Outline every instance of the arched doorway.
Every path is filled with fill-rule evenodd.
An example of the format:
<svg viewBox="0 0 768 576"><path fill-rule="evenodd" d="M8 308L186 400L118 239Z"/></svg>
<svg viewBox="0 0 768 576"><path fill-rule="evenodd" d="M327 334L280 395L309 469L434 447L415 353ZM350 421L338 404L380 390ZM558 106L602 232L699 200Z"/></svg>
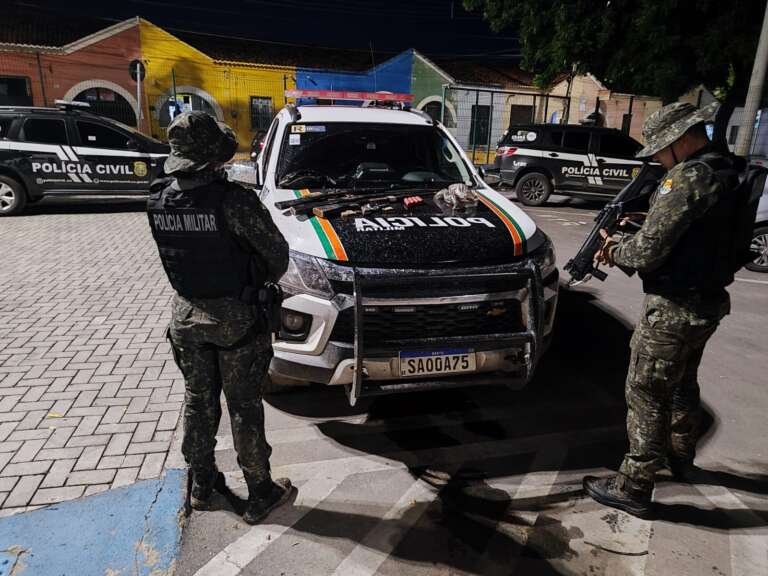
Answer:
<svg viewBox="0 0 768 576"><path fill-rule="evenodd" d="M436 121L440 121L443 113L441 108L443 108L441 98L437 96L431 96L421 101L417 107L425 112ZM443 123L446 127L451 128L456 127L455 116L455 110L449 101L446 106Z"/></svg>
<svg viewBox="0 0 768 576"><path fill-rule="evenodd" d="M72 99L75 101L86 102L90 104L91 112L98 115L107 117L133 127L137 127L137 121L136 114L130 102L120 94L109 88L103 87L92 87L81 91Z"/></svg>
<svg viewBox="0 0 768 576"><path fill-rule="evenodd" d="M170 95L163 97L159 109L159 123L161 128L167 128L174 116L178 113L188 111L202 111L211 115L221 121L222 117L221 109L212 97L201 90L184 89L189 87L187 87L179 87L176 94L175 107L173 97Z"/></svg>

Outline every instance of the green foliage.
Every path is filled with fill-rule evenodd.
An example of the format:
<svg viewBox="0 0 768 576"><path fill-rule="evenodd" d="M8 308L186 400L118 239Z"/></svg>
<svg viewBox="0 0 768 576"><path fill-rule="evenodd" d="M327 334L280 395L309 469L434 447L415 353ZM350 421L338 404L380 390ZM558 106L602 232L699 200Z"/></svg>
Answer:
<svg viewBox="0 0 768 576"><path fill-rule="evenodd" d="M729 96L739 98L746 92L765 8L765 0L463 0L468 10L482 10L493 31L516 29L519 35L524 68L536 73L536 83L544 88L573 70L577 73L592 72L612 89L624 92L659 96L666 101L674 100L698 84L722 90Z"/></svg>

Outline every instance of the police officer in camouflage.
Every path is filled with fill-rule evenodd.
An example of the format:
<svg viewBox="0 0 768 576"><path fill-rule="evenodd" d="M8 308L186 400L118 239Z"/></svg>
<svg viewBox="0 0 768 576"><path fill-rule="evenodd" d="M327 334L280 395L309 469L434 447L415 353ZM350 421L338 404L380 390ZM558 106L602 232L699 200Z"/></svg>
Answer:
<svg viewBox="0 0 768 576"><path fill-rule="evenodd" d="M735 268L731 251L737 211L735 190L739 183L739 173L744 167L743 160L716 148L707 137L705 125L716 113L716 104L700 110L689 104L674 102L649 117L643 128L646 146L637 156L660 162L667 171L651 200L651 205L640 231L617 242L607 236L603 247L596 255L598 262L639 272L646 295L640 318L631 341L631 357L626 386L629 449L617 475L608 478L586 477L583 482L586 492L600 503L643 517L650 516L655 473L667 466L678 480L683 480L691 475L700 425L700 397L697 373L705 346L721 320L730 310L729 296L725 288L733 281Z"/></svg>
<svg viewBox="0 0 768 576"><path fill-rule="evenodd" d="M272 355L271 335L264 317L248 298L266 282L277 282L288 266L288 245L254 192L229 181L221 167L236 151L237 141L232 130L204 112L188 112L175 117L168 130L171 152L164 165L167 177L153 183L148 202L149 221L165 271L175 291L169 335L175 359L186 381L183 453L192 473L191 507L200 510L208 509L218 474L214 458L215 439L221 415L220 392L226 396L235 448L250 493L243 519L255 524L290 497L292 489L289 479L271 480L269 460L271 449L265 438L262 386Z"/></svg>

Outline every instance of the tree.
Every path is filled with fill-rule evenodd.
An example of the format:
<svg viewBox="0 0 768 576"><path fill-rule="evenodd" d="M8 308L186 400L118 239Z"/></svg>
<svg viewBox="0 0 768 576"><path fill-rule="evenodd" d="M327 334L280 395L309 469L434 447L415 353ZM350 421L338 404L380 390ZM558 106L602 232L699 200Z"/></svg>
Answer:
<svg viewBox="0 0 768 576"><path fill-rule="evenodd" d="M701 83L721 95L723 103L715 128L716 138L723 138L728 119L734 107L744 100L748 87L766 0L463 0L467 10L482 10L492 29L516 28L519 35L524 69L534 72L536 84L544 88L565 73L594 73L615 91L660 96L664 102L673 101Z"/></svg>

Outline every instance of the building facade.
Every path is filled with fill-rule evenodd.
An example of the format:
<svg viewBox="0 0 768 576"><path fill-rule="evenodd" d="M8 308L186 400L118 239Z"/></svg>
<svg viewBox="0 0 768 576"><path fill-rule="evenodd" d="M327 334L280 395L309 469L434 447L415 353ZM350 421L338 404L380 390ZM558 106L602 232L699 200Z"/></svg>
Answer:
<svg viewBox="0 0 768 576"><path fill-rule="evenodd" d="M174 115L186 110L204 110L235 129L242 153L265 132L277 111L289 101L285 90L328 90L402 93L412 95L412 106L442 121L477 163L491 163L498 140L510 125L533 123L580 123L597 110L602 125L626 130L640 140L643 119L662 105L659 99L614 93L589 74L561 80L546 92L534 87L531 76L514 66L466 60L434 61L412 48L396 55L374 56L367 52L260 42L256 40L191 33L172 33L138 17L107 26L95 21L82 37L64 39L50 31L56 28L42 24L32 44L19 37L0 36L0 104L48 106L58 99L88 101L95 112L118 120L162 140ZM299 103L318 102L299 98Z"/></svg>

